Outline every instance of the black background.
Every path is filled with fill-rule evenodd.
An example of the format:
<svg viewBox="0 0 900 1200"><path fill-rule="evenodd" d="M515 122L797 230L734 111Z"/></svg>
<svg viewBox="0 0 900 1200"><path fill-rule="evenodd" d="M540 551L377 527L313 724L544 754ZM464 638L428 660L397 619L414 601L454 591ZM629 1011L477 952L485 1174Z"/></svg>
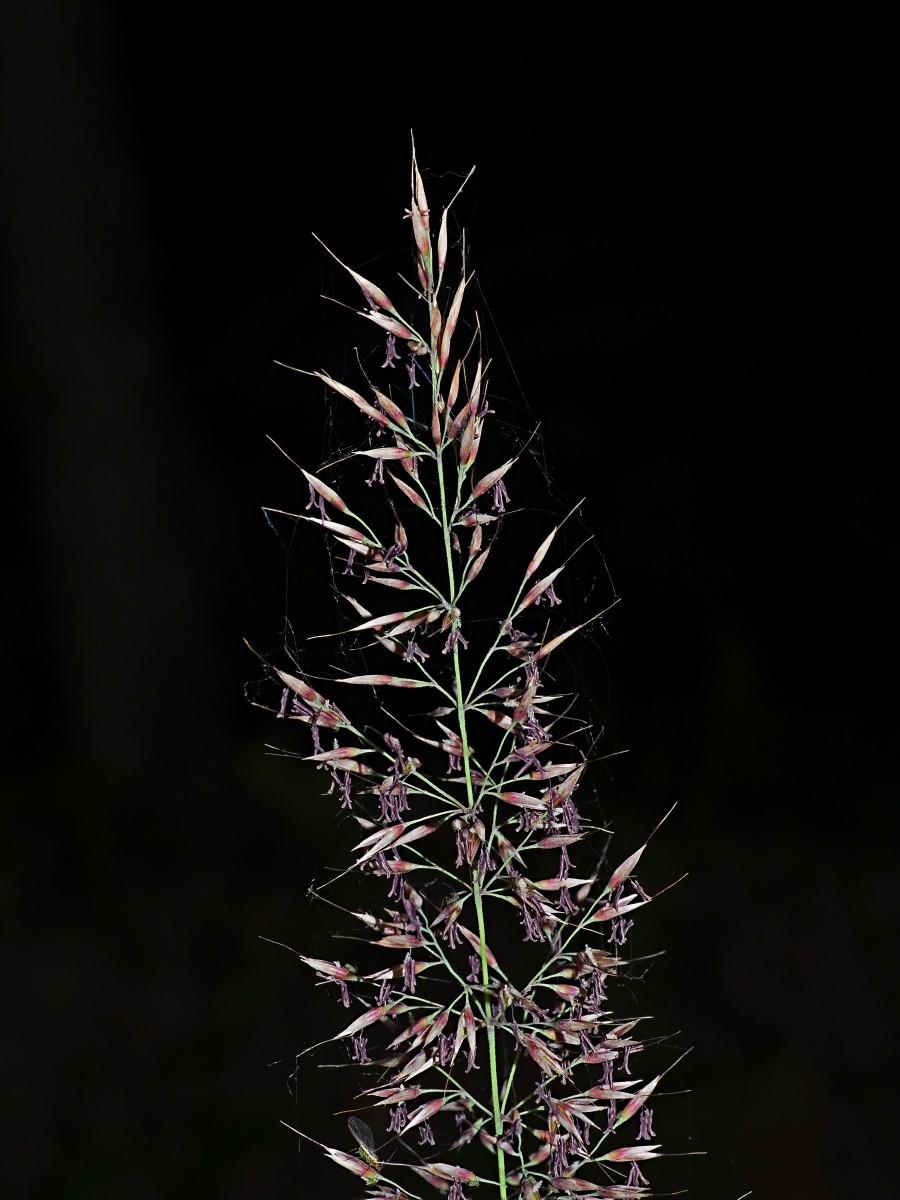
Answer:
<svg viewBox="0 0 900 1200"><path fill-rule="evenodd" d="M561 493L581 497L622 599L604 649L611 680L610 736L628 748L610 809L625 846L679 801L656 846L658 878L692 872L645 925L645 947L667 949L653 976L655 1015L695 1048L682 1079L693 1091L671 1136L710 1155L689 1161L696 1196L831 1196L890 1189L897 1043L896 691L893 652L896 545L893 523L897 236L888 118L892 100L874 61L850 74L831 60L703 78L687 69L661 84L645 66L610 84L615 45L594 56L586 29L555 38L532 26L518 48L505 29L461 35L451 14L374 13L361 27L348 9L315 18L259 7L228 18L196 7L9 4L3 41L4 491L2 617L3 1168L10 1194L32 1197L302 1197L353 1194L351 1178L296 1150L279 1117L331 1132L332 1078L289 1096L287 1079L321 1002L289 956L258 939L315 939L305 886L327 851L328 818L307 775L262 753L272 727L241 698L255 667L240 639L275 648L284 622L284 558L258 507L296 494L267 432L316 464L323 448L323 399L271 365L272 358L339 369L345 323L318 296L335 278L311 228L358 266L403 243L410 126L432 191L444 194L476 162L467 211L471 254L492 321L542 432Z"/></svg>

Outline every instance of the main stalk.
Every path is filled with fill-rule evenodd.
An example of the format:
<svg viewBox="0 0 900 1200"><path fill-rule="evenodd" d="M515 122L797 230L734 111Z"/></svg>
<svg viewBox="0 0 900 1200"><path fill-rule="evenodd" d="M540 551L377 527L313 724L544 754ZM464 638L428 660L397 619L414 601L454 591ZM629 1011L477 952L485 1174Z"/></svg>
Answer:
<svg viewBox="0 0 900 1200"><path fill-rule="evenodd" d="M490 995L486 935L483 903L477 866L473 870L473 898L476 910L483 991L483 1007L487 1033L493 1118L497 1157L499 1187L501 1200L506 1200L507 1193L504 1149L499 1145L503 1127L503 1111L501 1106L495 1029ZM462 748L462 760L466 784L469 811L474 811L475 801L471 774L470 751L467 735L464 694L462 684L458 643L453 646L453 659L457 712ZM455 604L457 591L452 556L450 521L448 517L441 444L435 450L441 511L441 521L448 577L451 604ZM432 403L437 406L440 375L438 370L436 348L433 344L431 360L433 387Z"/></svg>

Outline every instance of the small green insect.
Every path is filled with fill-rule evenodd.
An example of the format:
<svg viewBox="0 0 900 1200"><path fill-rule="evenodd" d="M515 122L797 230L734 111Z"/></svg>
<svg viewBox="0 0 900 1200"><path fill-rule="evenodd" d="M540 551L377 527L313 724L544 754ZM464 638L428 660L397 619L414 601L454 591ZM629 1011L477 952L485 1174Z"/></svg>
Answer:
<svg viewBox="0 0 900 1200"><path fill-rule="evenodd" d="M371 1128L362 1120L354 1116L350 1116L347 1123L350 1131L358 1144L358 1154L365 1162L376 1170L380 1170L381 1163L375 1151L374 1137Z"/></svg>

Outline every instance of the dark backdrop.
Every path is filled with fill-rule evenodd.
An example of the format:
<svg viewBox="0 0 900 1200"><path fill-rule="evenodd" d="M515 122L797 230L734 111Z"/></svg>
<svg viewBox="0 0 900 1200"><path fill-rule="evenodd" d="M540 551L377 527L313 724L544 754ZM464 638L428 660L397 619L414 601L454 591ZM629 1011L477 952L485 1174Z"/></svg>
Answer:
<svg viewBox="0 0 900 1200"><path fill-rule="evenodd" d="M647 948L667 948L652 977L656 1017L696 1047L682 1079L694 1090L677 1135L710 1153L691 1168L698 1197L887 1195L896 1122L898 873L893 490L897 233L886 122L892 99L877 72L807 68L659 84L643 66L619 86L604 82L616 54L533 26L514 47L504 29L443 41L453 16L379 13L349 34L350 11L286 17L263 6L224 17L204 8L9 0L2 43L4 332L2 665L3 1165L10 1194L32 1197L309 1197L352 1193L278 1127L281 1116L327 1131L331 1080L290 1093L290 1073L314 1000L299 966L258 936L299 944L314 931L304 896L327 824L306 775L262 752L272 730L242 699L242 682L257 673L240 639L275 648L284 621L284 558L258 507L297 493L265 433L318 460L325 409L270 360L339 366L335 311L317 297L335 278L311 228L356 265L402 243L410 125L435 190L477 162L467 213L471 253L496 332L542 430L561 492L580 497L623 600L609 629L610 735L631 754L617 766L612 816L626 843L680 801L656 845L660 874L692 872L646 925Z"/></svg>

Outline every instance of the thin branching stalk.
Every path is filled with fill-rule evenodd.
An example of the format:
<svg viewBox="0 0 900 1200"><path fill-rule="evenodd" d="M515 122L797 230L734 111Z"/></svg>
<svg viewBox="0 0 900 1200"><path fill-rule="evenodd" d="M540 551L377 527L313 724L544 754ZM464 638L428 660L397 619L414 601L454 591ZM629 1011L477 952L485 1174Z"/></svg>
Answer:
<svg viewBox="0 0 900 1200"><path fill-rule="evenodd" d="M313 762L330 776L332 793L364 832L351 861L314 894L364 926L371 946L400 960L374 969L301 954L322 983L334 986L348 1021L307 1050L340 1042L357 1077L372 1074L360 1097L376 1113L389 1109L388 1135L379 1147L367 1122L351 1117L356 1153L316 1142L335 1163L359 1177L371 1197L419 1199L422 1182L462 1200L469 1189L484 1184L503 1200L582 1193L619 1200L650 1195L641 1164L660 1155L647 1103L666 1071L642 1086L631 1074L631 1058L657 1040L637 1037L639 1019L614 1017L606 989L630 973L624 950L635 911L653 899L633 877L646 843L610 873L603 846L588 874L577 878L569 852L589 856L592 836L608 833L589 812L591 799L575 800L593 752L588 729L570 714L571 696L548 693L542 676L550 654L598 618L556 629L556 583L569 559L537 578L544 559L552 559L563 520L544 536L509 587L504 616L492 627L477 614L479 590L473 589L503 528L510 478L526 447L477 476L487 417L488 366L483 361L478 318L468 315L465 251L451 295L441 299L455 268L449 245L448 204L435 234L421 176L413 159L410 216L418 287L415 314L398 309L379 286L345 266L367 302L360 314L387 336L384 378L406 360L410 393L427 380L430 392L429 422L416 422L389 384L364 383L371 397L323 372L309 372L368 420L369 444L303 475L310 488L305 512L281 515L319 526L343 570L341 596L352 611L348 627L309 638L341 637L349 652L382 654L379 671L331 676L325 690L372 688L393 724L378 732L364 716L352 717L319 690L320 678L295 659L288 670L265 664L282 692L272 711L310 727ZM395 515L389 539L373 512L354 509L322 475L351 459L367 460L369 488L385 486ZM353 873L365 887L389 881L386 915L352 911L339 902L340 883ZM439 705L430 713L395 714L382 697L421 691L434 693ZM376 617L353 590L373 583L390 590L398 609ZM629 1121L631 1141L611 1147ZM488 1070L482 1075L477 1053L486 1044ZM510 937L509 914L524 932Z"/></svg>

